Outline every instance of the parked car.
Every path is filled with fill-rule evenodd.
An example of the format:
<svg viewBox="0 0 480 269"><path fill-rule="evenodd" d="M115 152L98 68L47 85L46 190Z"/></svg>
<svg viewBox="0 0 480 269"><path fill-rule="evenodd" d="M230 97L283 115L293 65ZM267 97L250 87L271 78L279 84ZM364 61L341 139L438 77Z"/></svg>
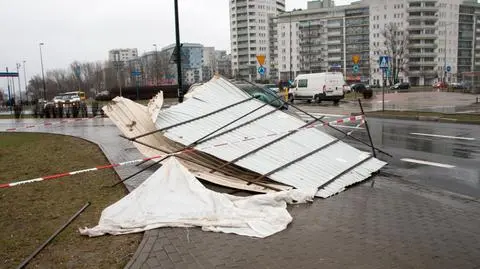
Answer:
<svg viewBox="0 0 480 269"><path fill-rule="evenodd" d="M373 95L373 90L369 87L366 85L362 83L356 83L358 84L353 84L351 87L353 91L359 93L363 94L364 98L367 99L371 98Z"/></svg>
<svg viewBox="0 0 480 269"><path fill-rule="evenodd" d="M336 104L338 104L340 100L344 98L344 88L345 82L343 74L339 72L325 72L321 73L299 74L294 81L294 88L292 89L293 97L292 103L295 100L305 100L310 103L313 100L319 103L322 101L332 101Z"/></svg>
<svg viewBox="0 0 480 269"><path fill-rule="evenodd" d="M455 89L467 89L471 87L471 82L465 81L461 81L463 82L459 82L451 83L452 88Z"/></svg>
<svg viewBox="0 0 480 269"><path fill-rule="evenodd" d="M344 93L350 93L351 91L351 86L346 84L346 85L343 86L343 89Z"/></svg>
<svg viewBox="0 0 480 269"><path fill-rule="evenodd" d="M436 83L431 86L435 89L444 89L448 88L448 84L445 82L440 81Z"/></svg>
<svg viewBox="0 0 480 269"><path fill-rule="evenodd" d="M407 82L399 82L397 83L392 86L391 85L391 89L408 89L410 88L410 84Z"/></svg>

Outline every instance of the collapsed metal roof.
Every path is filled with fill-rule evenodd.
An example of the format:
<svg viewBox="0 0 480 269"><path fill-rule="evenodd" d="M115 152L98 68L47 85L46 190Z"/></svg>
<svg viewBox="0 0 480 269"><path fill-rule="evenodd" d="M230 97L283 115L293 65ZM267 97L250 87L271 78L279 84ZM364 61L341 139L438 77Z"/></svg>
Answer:
<svg viewBox="0 0 480 269"><path fill-rule="evenodd" d="M301 189L318 188L317 196L325 198L342 191L348 186L366 179L386 164L367 153L359 150L316 128L311 128L300 119L260 102L221 77L215 77L208 82L198 86L185 102L159 112L155 127L163 131L165 137L186 146L191 146L199 151L207 153L225 161L218 169L230 165L236 165L260 174L256 180L269 179Z"/></svg>

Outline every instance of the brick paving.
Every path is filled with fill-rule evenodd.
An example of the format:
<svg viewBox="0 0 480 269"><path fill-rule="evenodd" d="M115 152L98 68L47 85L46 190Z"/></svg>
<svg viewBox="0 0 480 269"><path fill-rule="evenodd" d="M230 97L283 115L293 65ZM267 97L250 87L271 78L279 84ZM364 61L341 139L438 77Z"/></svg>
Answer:
<svg viewBox="0 0 480 269"><path fill-rule="evenodd" d="M377 177L375 187L371 189L370 184L357 185L338 195L325 200L318 199L310 204L295 205L288 208L294 219L286 230L265 239L257 239L231 234L204 232L199 228L163 228L145 232L143 241L132 259L125 267L130 269L141 268L370 268L480 268L480 201L441 192L391 178ZM99 144L111 162L116 162L139 158L140 154L130 143L118 137L119 132L108 119L96 119L53 128L46 127L29 130L65 134L81 137ZM115 169L122 178L138 170L134 165ZM131 190L147 177L148 173L128 181L127 186ZM0 121L3 127L6 121ZM214 189L225 189L208 186Z"/></svg>

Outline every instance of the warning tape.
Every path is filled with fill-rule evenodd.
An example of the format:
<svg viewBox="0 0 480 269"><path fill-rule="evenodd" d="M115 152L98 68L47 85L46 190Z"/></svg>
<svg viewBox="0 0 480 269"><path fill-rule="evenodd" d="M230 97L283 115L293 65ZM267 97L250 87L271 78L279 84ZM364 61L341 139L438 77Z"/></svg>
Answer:
<svg viewBox="0 0 480 269"><path fill-rule="evenodd" d="M58 121L54 122L44 122L40 124L32 125L27 125L20 127L9 128L2 131L11 132L12 132L23 129L28 129L37 127L42 126L50 126L64 123L75 122L91 119L94 119L92 118L74 118L76 119L71 119Z"/></svg>
<svg viewBox="0 0 480 269"><path fill-rule="evenodd" d="M161 158L168 155L160 155L147 158L133 160L112 164L102 166L98 166L91 168L73 171L71 172L61 173L53 175L27 180L12 182L10 183L0 184L0 188L7 188L29 183L38 182L46 180L50 180L64 177L83 173L105 169L134 164L154 159Z"/></svg>
<svg viewBox="0 0 480 269"><path fill-rule="evenodd" d="M301 129L310 128L317 126L325 126L332 125L336 123L343 123L352 122L356 121L361 120L359 126L363 124L365 120L363 115L359 115L324 123L308 125L305 127L287 131L285 132L270 133L262 136L246 137L240 140L228 142L224 142L209 146L185 149L185 150L169 154L159 155L147 158L139 159L101 166L68 172L27 180L12 182L10 183L0 184L0 188L7 188L25 184L55 179L78 174L106 169L123 166L130 165L155 159L182 154L191 151L195 151L218 147L225 146L247 141L269 137L277 135L281 135Z"/></svg>

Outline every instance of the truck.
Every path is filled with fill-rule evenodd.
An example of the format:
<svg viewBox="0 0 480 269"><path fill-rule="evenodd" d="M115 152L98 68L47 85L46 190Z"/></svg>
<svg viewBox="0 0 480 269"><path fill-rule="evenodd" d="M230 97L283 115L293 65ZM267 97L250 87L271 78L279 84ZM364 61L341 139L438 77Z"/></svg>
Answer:
<svg viewBox="0 0 480 269"><path fill-rule="evenodd" d="M346 84L342 73L338 72L323 72L319 73L301 74L296 77L291 90L292 92L292 103L296 100L304 100L308 102L314 101L318 103L322 101L332 101L336 104L338 104L340 100L344 98L344 87Z"/></svg>

